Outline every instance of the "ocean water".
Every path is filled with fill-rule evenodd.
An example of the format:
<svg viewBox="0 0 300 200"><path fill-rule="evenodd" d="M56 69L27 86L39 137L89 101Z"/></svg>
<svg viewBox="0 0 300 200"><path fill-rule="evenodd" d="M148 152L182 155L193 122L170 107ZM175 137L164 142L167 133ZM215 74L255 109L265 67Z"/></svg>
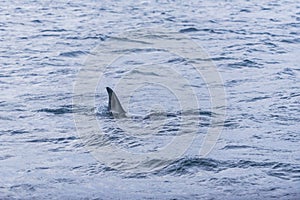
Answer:
<svg viewBox="0 0 300 200"><path fill-rule="evenodd" d="M100 1L96 0L76 1L33 1L0 1L0 199L300 199L300 193L300 48L300 1L244 1L240 0L224 1ZM105 90L107 86L114 88L125 108L131 116L127 118L115 118L107 110L107 95ZM218 127L219 134L210 141L207 136L211 127ZM204 73L206 64L217 70L210 74ZM217 77L218 83L210 82L210 77ZM194 68L198 65L203 68L202 74ZM115 146L123 152L105 148ZM213 104L217 98L222 104ZM215 119L221 119L221 123L216 123ZM206 146L206 153L200 154ZM155 152L163 152L155 157ZM170 46L175 52L169 52Z"/></svg>

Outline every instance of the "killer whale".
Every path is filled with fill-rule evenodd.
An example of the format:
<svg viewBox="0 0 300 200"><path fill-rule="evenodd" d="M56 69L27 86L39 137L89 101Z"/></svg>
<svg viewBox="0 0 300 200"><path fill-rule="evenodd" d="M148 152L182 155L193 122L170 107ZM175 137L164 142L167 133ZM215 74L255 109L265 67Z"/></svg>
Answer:
<svg viewBox="0 0 300 200"><path fill-rule="evenodd" d="M109 99L108 104L108 110L113 116L118 117L126 117L126 112L123 108L116 94L110 87L106 87L106 88L108 95Z"/></svg>
<svg viewBox="0 0 300 200"><path fill-rule="evenodd" d="M123 108L116 94L110 87L106 87L109 99L108 100L108 110L111 115L115 118L130 118L146 120L151 118L152 117L156 117L163 116L163 114L167 114L168 113L156 112L151 112L146 115L142 115L130 113L127 113Z"/></svg>

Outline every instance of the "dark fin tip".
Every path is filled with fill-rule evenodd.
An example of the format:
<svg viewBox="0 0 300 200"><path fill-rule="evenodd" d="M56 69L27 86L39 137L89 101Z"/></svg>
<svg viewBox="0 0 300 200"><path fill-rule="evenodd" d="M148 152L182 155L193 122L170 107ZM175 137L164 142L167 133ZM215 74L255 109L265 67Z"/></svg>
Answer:
<svg viewBox="0 0 300 200"><path fill-rule="evenodd" d="M106 89L108 93L112 93L113 91L110 87L106 87Z"/></svg>

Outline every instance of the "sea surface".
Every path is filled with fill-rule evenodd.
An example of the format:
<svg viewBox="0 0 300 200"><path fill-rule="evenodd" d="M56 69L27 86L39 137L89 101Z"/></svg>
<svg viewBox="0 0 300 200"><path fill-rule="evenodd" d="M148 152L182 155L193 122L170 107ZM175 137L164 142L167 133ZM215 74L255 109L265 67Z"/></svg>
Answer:
<svg viewBox="0 0 300 200"><path fill-rule="evenodd" d="M172 0L118 1L96 0L74 1L0 0L0 199L300 199L300 1L246 1L238 0L220 1L178 1ZM126 118L112 115L108 112L106 86L114 89L128 114ZM210 128L217 131L213 138L208 137ZM211 73L204 73L205 69L216 70ZM165 41L175 41L165 45Z"/></svg>

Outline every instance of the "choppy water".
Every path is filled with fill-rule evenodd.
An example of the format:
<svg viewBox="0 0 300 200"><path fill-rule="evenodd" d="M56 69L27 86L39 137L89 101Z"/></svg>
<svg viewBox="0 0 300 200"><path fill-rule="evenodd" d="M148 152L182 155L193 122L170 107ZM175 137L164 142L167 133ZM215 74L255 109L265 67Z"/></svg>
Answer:
<svg viewBox="0 0 300 200"><path fill-rule="evenodd" d="M300 197L300 150L299 146L300 112L300 58L300 1L270 1L264 3L260 1L144 1L129 1L125 2L88 0L84 2L36 1L0 1L0 55L1 59L0 80L0 199L83 199L263 199L296 199ZM185 61L158 51L147 52L128 49L129 53L134 53L133 61L116 60L106 72L107 79L99 82L95 91L96 111L86 107L85 115L95 118L105 134L105 141L116 144L129 151L151 151L163 146L168 138L176 133L180 127L187 128L198 123L197 139L185 155L175 160L159 170L137 173L117 170L100 162L89 152L75 126L74 115L83 113L81 109L73 104L74 90L78 76L96 47L105 46L110 39L123 37L123 32L157 27L181 34L192 39L208 53L221 75L226 93L227 113L223 131L212 151L205 157L198 157L198 149L215 114L210 109L210 98L204 82L193 75ZM150 85L138 89L131 100L129 110L145 117L135 119L141 130L148 125L149 120L163 120L167 123L151 138L144 137L138 140L115 129L110 129L116 122L107 112L105 86L116 82L126 75L126 66L147 64L152 57L162 66L180 67L182 73L191 78L189 87L194 89L200 101L199 108L184 110L177 110L178 106L175 95L161 87ZM190 117L182 125L177 125L184 116ZM160 104L156 105L154 95L159 93ZM94 137L92 145L98 145L100 140ZM126 93L119 91L121 99L126 98ZM131 73L144 74L137 70Z"/></svg>

